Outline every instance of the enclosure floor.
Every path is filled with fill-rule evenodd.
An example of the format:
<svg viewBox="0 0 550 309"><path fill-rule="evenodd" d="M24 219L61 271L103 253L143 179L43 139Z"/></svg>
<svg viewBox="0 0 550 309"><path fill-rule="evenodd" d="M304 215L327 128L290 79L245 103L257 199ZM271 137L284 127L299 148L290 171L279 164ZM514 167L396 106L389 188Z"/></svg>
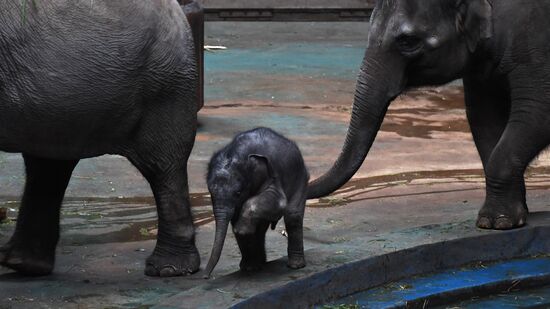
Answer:
<svg viewBox="0 0 550 309"><path fill-rule="evenodd" d="M162 304L168 306L214 308L226 307L250 296L343 263L410 246L479 233L474 226L474 220L484 198L484 182L482 169L465 116L461 83L454 83L442 87L411 90L392 103L376 141L363 166L351 182L333 196L308 202L304 230L307 268L295 271L285 268L286 246L282 223L267 235L268 260L272 261L264 271L254 274L238 274L240 255L233 236L229 235L220 263L213 273L214 279L206 282L198 275L183 278L161 279L144 277L143 273L144 261L153 249L156 230L156 214L149 187L138 172L123 157L107 156L82 161L74 172L62 212L62 233L54 275L43 278L22 278L5 269L0 269L0 308L75 307L135 307ZM208 161L213 152L227 143L238 132L260 126L272 127L298 142L313 179L328 169L338 155L346 133L354 92L356 75L363 56L368 28L367 23L212 23L207 25L207 45L227 45L227 51L207 52L206 57L206 103L199 115L200 128L189 164L193 211L197 225L197 243L204 267L210 252L214 228L204 177ZM21 155L0 153L0 207L9 207L9 217L15 218L24 181ZM527 174L528 202L533 212L547 211L550 199L547 155L541 155ZM5 243L13 231L14 223L0 224L0 243ZM418 233L418 238L400 241L399 234Z"/></svg>

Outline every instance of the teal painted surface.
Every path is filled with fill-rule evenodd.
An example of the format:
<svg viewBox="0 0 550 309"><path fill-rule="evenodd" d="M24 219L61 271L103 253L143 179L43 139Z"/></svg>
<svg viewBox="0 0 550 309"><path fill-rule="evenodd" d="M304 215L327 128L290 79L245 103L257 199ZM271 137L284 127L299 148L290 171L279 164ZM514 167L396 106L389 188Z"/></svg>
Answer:
<svg viewBox="0 0 550 309"><path fill-rule="evenodd" d="M298 101L305 101L310 98L307 93L324 92L318 81L333 82L344 82L348 85L353 86L364 54L364 48L350 45L338 45L311 43L295 44L278 45L271 48L229 49L223 51L205 52L205 95L206 101L220 100L260 100L293 102Z"/></svg>
<svg viewBox="0 0 550 309"><path fill-rule="evenodd" d="M364 54L365 48L348 45L339 45L311 43L307 44L296 44L280 45L267 49L228 49L223 51L205 52L205 69L208 74L231 71L268 72L278 74L299 74L338 77L349 77L356 74Z"/></svg>
<svg viewBox="0 0 550 309"><path fill-rule="evenodd" d="M321 119L317 120L308 119L302 116L289 115L278 113L260 113L251 118L248 114L240 116L231 115L231 116L207 116L200 118L203 125L198 131L202 133L203 127L213 128L221 130L227 126L226 132L230 132L233 135L243 131L248 130L259 125L271 128L283 134L292 135L296 139L306 139L310 137L311 132L315 132L320 135L335 134L345 135L347 128L345 125L340 125L337 123L325 121Z"/></svg>
<svg viewBox="0 0 550 309"><path fill-rule="evenodd" d="M406 279L383 286L352 295L335 302L334 304L352 304L357 305L361 308L389 308L399 306L404 306L407 302L427 298L445 293L474 287L478 287L508 281L523 280L550 275L550 257L509 261L490 265L464 269L455 269L431 275ZM472 308L502 308L507 303L502 299L487 299L484 306L479 307L474 303ZM535 305L538 303L531 303L528 305Z"/></svg>

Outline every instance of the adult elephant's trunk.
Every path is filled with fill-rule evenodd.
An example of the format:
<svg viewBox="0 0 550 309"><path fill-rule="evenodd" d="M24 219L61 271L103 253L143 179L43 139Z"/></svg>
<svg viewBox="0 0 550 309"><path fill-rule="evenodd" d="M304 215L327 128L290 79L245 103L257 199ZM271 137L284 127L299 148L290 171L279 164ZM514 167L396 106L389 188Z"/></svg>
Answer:
<svg viewBox="0 0 550 309"><path fill-rule="evenodd" d="M207 279L209 278L213 270L219 261L225 240L229 224L233 215L233 211L214 205L214 212L216 225L215 238L210 258L206 268L204 278Z"/></svg>
<svg viewBox="0 0 550 309"><path fill-rule="evenodd" d="M403 89L405 84L404 76L405 62L401 57L385 52L378 52L367 49L358 78L351 119L344 145L338 159L327 173L310 183L308 190L308 198L318 198L328 195L342 186L355 174L362 164L374 141L390 103Z"/></svg>

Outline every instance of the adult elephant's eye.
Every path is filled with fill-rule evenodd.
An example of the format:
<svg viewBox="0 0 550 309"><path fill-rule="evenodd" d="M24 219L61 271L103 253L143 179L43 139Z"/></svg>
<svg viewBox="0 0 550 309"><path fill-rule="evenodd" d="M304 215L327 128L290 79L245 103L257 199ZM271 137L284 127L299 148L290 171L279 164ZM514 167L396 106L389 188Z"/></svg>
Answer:
<svg viewBox="0 0 550 309"><path fill-rule="evenodd" d="M413 54L420 51L423 47L423 43L422 39L414 35L402 34L396 38L396 42L399 49L403 54Z"/></svg>
<svg viewBox="0 0 550 309"><path fill-rule="evenodd" d="M235 196L239 197L241 195L241 191L236 191L235 194Z"/></svg>

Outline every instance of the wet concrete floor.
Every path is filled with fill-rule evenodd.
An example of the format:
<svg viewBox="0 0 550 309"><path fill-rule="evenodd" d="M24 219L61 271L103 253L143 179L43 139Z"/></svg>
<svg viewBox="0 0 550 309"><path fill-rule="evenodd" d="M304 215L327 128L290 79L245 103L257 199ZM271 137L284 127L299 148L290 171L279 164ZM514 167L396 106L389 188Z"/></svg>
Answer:
<svg viewBox="0 0 550 309"><path fill-rule="evenodd" d="M199 115L200 126L195 147L189 162L190 182L194 218L198 227L197 242L204 264L208 258L214 227L204 177L208 161L213 152L227 143L238 132L260 126L271 127L298 142L313 179L327 170L339 153L345 137L353 98L356 74L363 56L368 25L364 23L213 23L207 25L207 44L228 46L228 50L206 53L206 103ZM401 96L391 105L381 130L367 159L352 181L330 197L309 201L305 222L305 244L307 249L325 248L357 238L431 224L443 224L473 219L483 199L484 180L480 162L465 117L462 89L460 81L444 86L411 90ZM171 279L146 278L142 273L145 258L153 248L156 231L156 212L149 187L134 167L121 157L105 156L82 161L74 172L62 212L62 236L55 275L39 279L22 278L0 269L0 308L7 307L134 307L154 304L172 295L204 283L200 276ZM8 218L15 219L24 179L21 155L0 153L0 207L8 207ZM527 180L531 209L547 210L550 156L543 154L531 165ZM231 235L214 276L219 277L237 271L240 256ZM286 240L281 234L283 227L280 223L277 230L268 233L268 256L271 261L286 255ZM288 276L297 278L324 268L323 261L316 260L304 271L288 272ZM13 220L0 225L0 243L7 242L14 225ZM241 291L237 289L224 305L230 304L240 297L253 295L252 291ZM336 253L327 265L339 264ZM273 280L268 286L276 286L281 281ZM227 287L220 287L222 296Z"/></svg>

